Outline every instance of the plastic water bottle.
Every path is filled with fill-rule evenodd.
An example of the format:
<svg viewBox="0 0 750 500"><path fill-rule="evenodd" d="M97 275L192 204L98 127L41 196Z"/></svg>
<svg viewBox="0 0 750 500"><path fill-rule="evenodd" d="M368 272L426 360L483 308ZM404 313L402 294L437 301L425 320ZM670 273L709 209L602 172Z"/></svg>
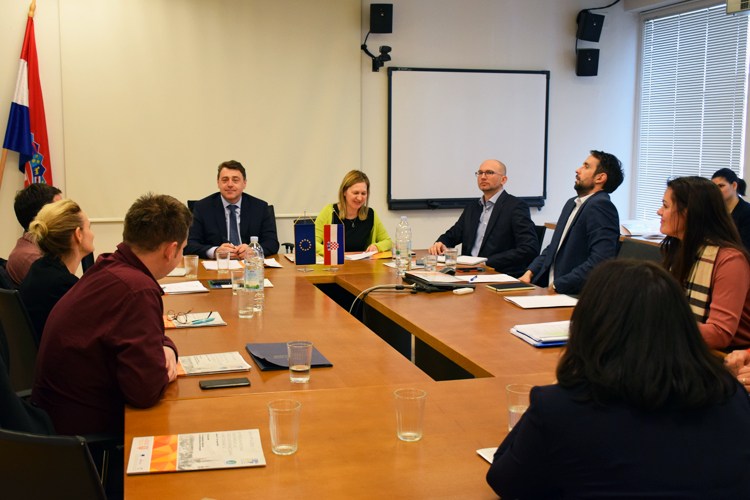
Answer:
<svg viewBox="0 0 750 500"><path fill-rule="evenodd" d="M401 216L401 219L397 227L396 232L395 251L396 265L399 276L403 277L406 271L408 271L411 267L411 252L412 240L411 242L412 233L406 216Z"/></svg>
<svg viewBox="0 0 750 500"><path fill-rule="evenodd" d="M252 236L251 241L245 256L245 287L254 291L254 314L261 314L264 304L264 253L262 248L258 242L258 236Z"/></svg>

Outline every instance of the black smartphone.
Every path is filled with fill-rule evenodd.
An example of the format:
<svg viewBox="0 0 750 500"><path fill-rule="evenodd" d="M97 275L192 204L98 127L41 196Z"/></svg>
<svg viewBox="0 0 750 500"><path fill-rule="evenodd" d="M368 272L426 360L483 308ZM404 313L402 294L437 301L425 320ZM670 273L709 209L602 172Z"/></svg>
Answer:
<svg viewBox="0 0 750 500"><path fill-rule="evenodd" d="M222 388L249 386L251 385L249 379L245 377L240 378L222 379L207 380L203 380L199 381L199 385L201 389L206 390Z"/></svg>

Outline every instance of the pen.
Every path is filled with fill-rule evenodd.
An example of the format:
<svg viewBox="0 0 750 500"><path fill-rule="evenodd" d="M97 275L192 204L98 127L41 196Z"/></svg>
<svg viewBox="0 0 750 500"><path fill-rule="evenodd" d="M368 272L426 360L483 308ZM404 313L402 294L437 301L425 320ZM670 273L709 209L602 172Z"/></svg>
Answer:
<svg viewBox="0 0 750 500"><path fill-rule="evenodd" d="M192 325L197 325L202 324L209 323L214 321L214 318L206 318L204 319L193 320L192 322Z"/></svg>
<svg viewBox="0 0 750 500"><path fill-rule="evenodd" d="M475 275L469 279L469 283L473 282L474 281L478 278L478 275Z"/></svg>

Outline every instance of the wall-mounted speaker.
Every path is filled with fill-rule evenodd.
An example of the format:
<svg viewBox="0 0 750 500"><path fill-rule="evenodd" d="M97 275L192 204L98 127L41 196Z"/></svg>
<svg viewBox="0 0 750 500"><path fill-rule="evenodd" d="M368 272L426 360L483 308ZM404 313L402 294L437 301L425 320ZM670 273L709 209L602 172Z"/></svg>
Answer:
<svg viewBox="0 0 750 500"><path fill-rule="evenodd" d="M599 42L602 28L605 16L591 13L589 10L583 10L578 13L577 20L577 30L576 37L580 40L595 42Z"/></svg>
<svg viewBox="0 0 750 500"><path fill-rule="evenodd" d="M576 76L596 76L598 72L599 49L578 49L576 54L577 58L576 65Z"/></svg>
<svg viewBox="0 0 750 500"><path fill-rule="evenodd" d="M387 33L392 33L393 8L393 4L370 4L370 33L378 33L382 34Z"/></svg>

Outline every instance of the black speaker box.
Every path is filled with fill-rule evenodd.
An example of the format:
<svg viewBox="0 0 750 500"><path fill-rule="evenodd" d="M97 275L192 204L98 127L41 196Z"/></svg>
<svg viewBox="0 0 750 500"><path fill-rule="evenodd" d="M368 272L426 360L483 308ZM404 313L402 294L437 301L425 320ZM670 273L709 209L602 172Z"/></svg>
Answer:
<svg viewBox="0 0 750 500"><path fill-rule="evenodd" d="M392 33L393 4L370 4L370 33Z"/></svg>
<svg viewBox="0 0 750 500"><path fill-rule="evenodd" d="M578 49L576 55L577 55L576 68L576 76L596 76L598 72L599 49Z"/></svg>
<svg viewBox="0 0 750 500"><path fill-rule="evenodd" d="M599 42L602 28L605 16L591 13L589 10L583 10L578 13L577 20L577 33L576 35L579 40Z"/></svg>

